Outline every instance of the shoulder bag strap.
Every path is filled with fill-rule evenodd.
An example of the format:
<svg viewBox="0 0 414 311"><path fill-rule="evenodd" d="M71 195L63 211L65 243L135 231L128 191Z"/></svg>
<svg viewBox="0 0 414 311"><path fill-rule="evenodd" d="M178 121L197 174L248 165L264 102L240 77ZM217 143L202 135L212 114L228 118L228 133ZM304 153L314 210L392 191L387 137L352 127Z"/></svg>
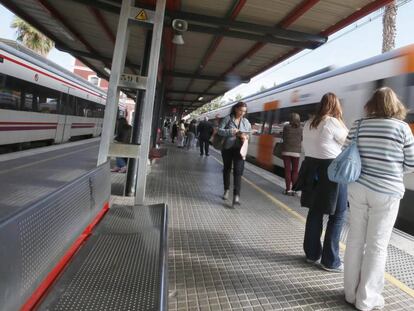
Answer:
<svg viewBox="0 0 414 311"><path fill-rule="evenodd" d="M355 141L357 143L358 143L358 139L360 127L361 124L363 119L360 119L358 122L358 123L355 135L354 134L353 141Z"/></svg>

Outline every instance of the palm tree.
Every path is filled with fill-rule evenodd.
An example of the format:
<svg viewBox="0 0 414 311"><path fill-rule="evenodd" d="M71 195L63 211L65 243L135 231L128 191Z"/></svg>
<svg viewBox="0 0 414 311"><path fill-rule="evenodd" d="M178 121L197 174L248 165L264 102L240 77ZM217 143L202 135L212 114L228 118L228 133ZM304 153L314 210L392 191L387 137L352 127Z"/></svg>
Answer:
<svg viewBox="0 0 414 311"><path fill-rule="evenodd" d="M45 57L46 57L49 52L54 46L54 42L47 37L32 26L23 20L16 16L15 16L11 24L11 27L16 29L17 41L23 42L22 44Z"/></svg>
<svg viewBox="0 0 414 311"><path fill-rule="evenodd" d="M394 49L395 45L396 27L397 5L396 5L395 1L393 1L385 7L385 9L383 17L383 40L382 51L383 53L391 50Z"/></svg>

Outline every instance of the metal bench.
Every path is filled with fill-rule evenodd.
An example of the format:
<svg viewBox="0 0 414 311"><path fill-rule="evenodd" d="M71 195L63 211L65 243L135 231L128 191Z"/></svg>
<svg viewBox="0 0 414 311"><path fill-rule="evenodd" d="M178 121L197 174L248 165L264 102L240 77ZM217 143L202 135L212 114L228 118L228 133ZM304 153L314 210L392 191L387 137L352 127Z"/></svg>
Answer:
<svg viewBox="0 0 414 311"><path fill-rule="evenodd" d="M53 286L47 296L39 306L39 310L167 310L167 258L168 254L167 243L167 206L163 204L146 206L113 206L98 225L59 279Z"/></svg>

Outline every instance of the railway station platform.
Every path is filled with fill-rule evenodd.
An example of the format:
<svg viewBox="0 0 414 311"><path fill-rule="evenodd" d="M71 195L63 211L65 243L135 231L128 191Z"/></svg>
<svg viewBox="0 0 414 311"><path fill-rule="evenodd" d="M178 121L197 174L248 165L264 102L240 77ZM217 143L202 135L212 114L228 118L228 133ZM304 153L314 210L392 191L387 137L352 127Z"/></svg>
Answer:
<svg viewBox="0 0 414 311"><path fill-rule="evenodd" d="M169 296L168 310L313 310L355 310L344 302L342 273L331 273L305 263L302 247L306 209L300 207L299 198L284 196L282 179L247 162L242 183L241 206L231 210L229 203L222 200L222 167L220 154L213 151L209 157L201 157L196 149L188 151L169 145L168 155L154 162L147 181L147 203L167 203L169 210ZM385 290L386 310L414 310L414 257L408 245L407 251L401 249L401 237L394 232L389 251ZM132 205L133 199L120 196L125 174L112 174L112 197L115 204ZM345 227L342 238L342 256L347 230Z"/></svg>
<svg viewBox="0 0 414 311"><path fill-rule="evenodd" d="M196 149L186 150L167 144L161 146L167 155L153 161L147 180L147 204L160 207L160 203L168 205L168 310L355 310L343 299L343 279L341 273L331 273L305 262L302 247L306 209L300 207L299 198L282 195L283 179L246 161L242 185L241 206L231 209L230 203L222 200L222 172L221 155L212 149L209 157L201 157ZM61 277L54 283L39 310L93 310L97 309L124 310L123 306L133 306L138 296L134 289L136 285L148 295L148 284L155 284L149 274L140 275L140 270L146 272L148 248L142 248L146 253L141 256L141 251L129 252L128 266L121 267L122 273L133 273L126 279L132 287L115 288L120 276L113 273L102 276L93 265L108 262L107 252L114 258L114 251L103 247L99 261L90 260L89 252L112 225L113 219L127 222L134 202L134 198L121 196L126 174L114 173L110 175L108 166L98 168L102 177L111 178L111 212L106 215L91 236L75 255ZM99 143L94 140L27 151L14 155L3 155L0 159L0 173L7 178L2 178L1 214L0 221L7 223L14 215L35 208L32 203L52 196L55 191L72 184L95 168ZM414 238L394 230L388 250L385 296L386 304L385 310L414 310ZM68 193L68 200L64 205L50 206L60 211L56 219L49 215L44 219L54 225L43 232L33 218L29 223L20 222L20 226L37 228L32 236L19 236L25 242L31 241L38 246L27 249L23 277L27 285L34 284L34 276L41 273L27 260L39 257L41 267L46 269L51 254L58 257L64 249L62 241L57 244L55 236L58 218L62 220L67 233L75 223L66 223L68 206L76 197ZM137 220L152 217L145 209L136 209ZM341 238L342 256L348 229L346 225ZM155 238L158 228L140 230ZM121 239L120 233L114 232L108 241ZM103 296L103 291L93 289L102 287L114 293ZM99 209L102 204L95 193L94 203ZM122 234L131 235L129 227L121 228ZM98 295L90 298L85 294L89 290ZM101 276L110 285L99 284ZM83 274L89 263L91 274ZM117 304L115 299L121 299L124 304ZM86 200L86 211L91 208ZM141 270L134 269L138 262ZM92 185L100 186L93 180ZM122 207L126 212L119 212Z"/></svg>

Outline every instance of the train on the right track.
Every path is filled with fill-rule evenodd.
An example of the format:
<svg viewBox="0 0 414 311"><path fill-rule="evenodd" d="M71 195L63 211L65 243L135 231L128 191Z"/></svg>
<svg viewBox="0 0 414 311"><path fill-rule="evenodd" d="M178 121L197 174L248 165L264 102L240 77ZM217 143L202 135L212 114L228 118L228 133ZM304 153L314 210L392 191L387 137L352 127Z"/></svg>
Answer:
<svg viewBox="0 0 414 311"><path fill-rule="evenodd" d="M335 69L327 68L311 74L301 77L266 90L241 99L248 104L248 118L252 125L252 133L247 157L263 167L273 170L283 167L283 162L272 154L273 147L280 138L281 131L291 112L299 113L302 121L306 121L314 112L323 94L330 92L337 94L341 101L347 126L350 127L353 121L364 116L364 106L375 89L384 86L390 86L405 104L409 110L406 121L414 132L414 45L411 45L340 68ZM405 195L401 202L399 214L397 220L396 227L414 236L414 173L405 175L404 180L406 190ZM201 115L199 120L206 116L212 121L216 123L222 118L230 113L233 103Z"/></svg>

